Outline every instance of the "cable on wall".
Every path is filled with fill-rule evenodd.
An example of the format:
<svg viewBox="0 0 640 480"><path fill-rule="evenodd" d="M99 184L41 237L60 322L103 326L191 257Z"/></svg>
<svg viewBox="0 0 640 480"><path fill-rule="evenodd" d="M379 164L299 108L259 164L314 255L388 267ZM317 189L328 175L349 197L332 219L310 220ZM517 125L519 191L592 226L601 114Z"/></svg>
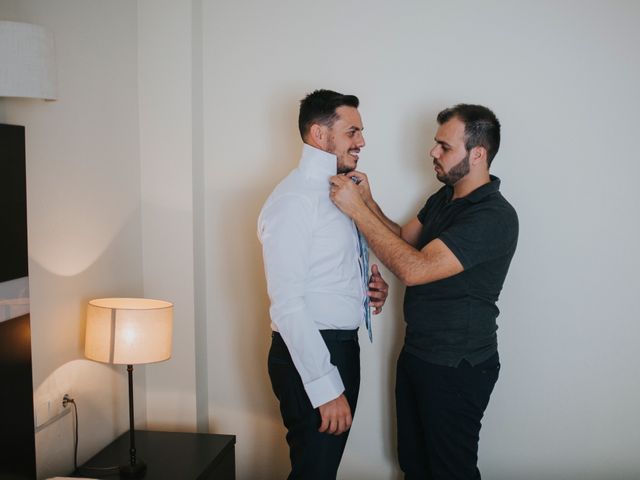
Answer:
<svg viewBox="0 0 640 480"><path fill-rule="evenodd" d="M63 398L63 407L67 407L68 404L72 404L74 409L74 474L97 476L97 477L113 475L119 472L119 466L100 467L90 466L79 467L77 460L79 437L79 421L77 404L74 399L67 394L65 394Z"/></svg>

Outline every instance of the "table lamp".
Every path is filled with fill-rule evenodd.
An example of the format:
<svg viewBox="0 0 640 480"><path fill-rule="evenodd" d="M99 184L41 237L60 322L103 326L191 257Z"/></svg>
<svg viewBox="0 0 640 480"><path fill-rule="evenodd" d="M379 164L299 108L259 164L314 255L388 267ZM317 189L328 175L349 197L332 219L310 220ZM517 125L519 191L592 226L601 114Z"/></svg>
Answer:
<svg viewBox="0 0 640 480"><path fill-rule="evenodd" d="M129 396L130 452L129 464L119 466L121 476L132 477L140 477L145 474L146 464L136 457L134 428L133 365L160 362L170 358L172 349L172 330L173 304L165 301L140 298L104 298L91 300L88 304L86 328L85 355L89 359L105 363L127 365Z"/></svg>

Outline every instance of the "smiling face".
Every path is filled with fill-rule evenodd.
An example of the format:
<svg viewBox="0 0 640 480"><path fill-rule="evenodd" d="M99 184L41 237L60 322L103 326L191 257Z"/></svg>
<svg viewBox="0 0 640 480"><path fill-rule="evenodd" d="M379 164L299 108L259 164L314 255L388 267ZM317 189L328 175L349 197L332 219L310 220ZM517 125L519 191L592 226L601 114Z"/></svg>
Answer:
<svg viewBox="0 0 640 480"><path fill-rule="evenodd" d="M435 137L436 145L431 149L430 154L433 158L434 170L439 181L452 186L467 175L470 171L469 154L465 146L465 124L457 118L453 117L439 127Z"/></svg>
<svg viewBox="0 0 640 480"><path fill-rule="evenodd" d="M326 126L322 126L325 141L322 149L337 156L337 173L347 173L356 169L360 151L365 145L364 138L362 132L363 128L360 114L356 108L347 106L341 106L336 109L337 118L330 127Z"/></svg>

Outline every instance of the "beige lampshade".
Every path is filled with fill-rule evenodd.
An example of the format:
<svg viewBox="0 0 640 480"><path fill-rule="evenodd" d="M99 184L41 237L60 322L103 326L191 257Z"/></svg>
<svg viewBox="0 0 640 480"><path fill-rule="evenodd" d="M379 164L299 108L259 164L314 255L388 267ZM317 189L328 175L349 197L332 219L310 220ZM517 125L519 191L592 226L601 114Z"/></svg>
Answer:
<svg viewBox="0 0 640 480"><path fill-rule="evenodd" d="M104 298L89 301L87 308L85 351L85 356L90 359L106 363L121 364L142 364L162 361L170 358L172 349L172 330L173 304L165 301L140 298Z"/></svg>

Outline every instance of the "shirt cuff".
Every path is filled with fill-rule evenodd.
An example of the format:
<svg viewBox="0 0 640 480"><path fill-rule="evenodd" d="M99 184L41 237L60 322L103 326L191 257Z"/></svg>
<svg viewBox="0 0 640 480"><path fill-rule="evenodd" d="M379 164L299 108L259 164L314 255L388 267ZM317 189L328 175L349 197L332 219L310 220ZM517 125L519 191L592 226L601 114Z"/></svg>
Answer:
<svg viewBox="0 0 640 480"><path fill-rule="evenodd" d="M310 400L313 407L316 408L323 404L335 399L341 395L345 389L338 370L334 365L331 371L327 374L304 385L305 390Z"/></svg>

